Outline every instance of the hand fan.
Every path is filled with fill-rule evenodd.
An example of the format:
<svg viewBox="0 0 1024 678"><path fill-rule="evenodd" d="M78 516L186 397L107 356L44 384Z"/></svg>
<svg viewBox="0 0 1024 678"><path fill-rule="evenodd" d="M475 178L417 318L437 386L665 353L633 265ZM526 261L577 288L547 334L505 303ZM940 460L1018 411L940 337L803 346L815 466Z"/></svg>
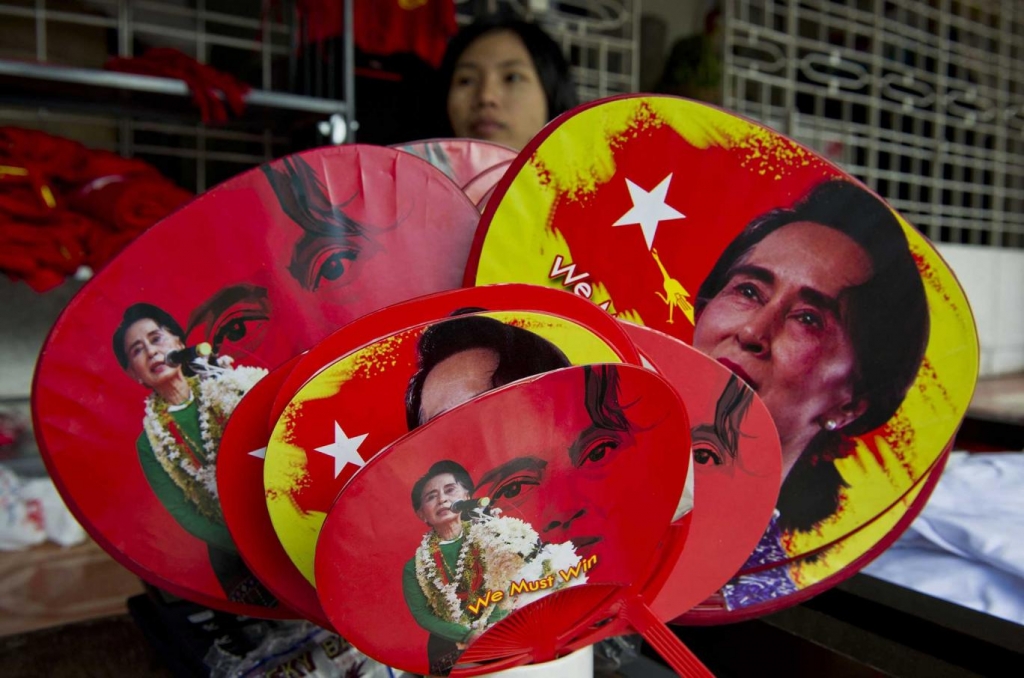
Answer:
<svg viewBox="0 0 1024 678"><path fill-rule="evenodd" d="M309 350L288 376L279 391L270 414L270 427L274 425L298 389L321 370L342 356L375 340L402 329L449 316L460 309L479 308L494 311L531 310L569 318L593 330L605 340L623 362L639 365L639 356L623 329L604 312L575 295L534 285L509 284L452 290L396 304L372 313L342 327Z"/></svg>
<svg viewBox="0 0 1024 678"><path fill-rule="evenodd" d="M273 161L216 187L151 228L87 283L58 319L40 355L33 390L35 428L46 467L73 513L98 543L131 572L178 596L235 613L260 615L265 592L248 572L227 531L215 490L215 462L222 429L240 398L262 375L356 317L400 300L459 286L478 212L454 184L423 160L392 149L346 145L308 152ZM202 377L191 377L190 353L201 343L209 343L214 357L235 359L233 365L201 365ZM97 455L115 472L97 472ZM168 356L186 366L170 365Z"/></svg>
<svg viewBox="0 0 1024 678"><path fill-rule="evenodd" d="M766 128L705 105L673 97L638 95L605 100L575 109L549 124L513 162L486 208L467 268L466 283L529 282L570 289L604 306L615 316L658 330L692 344L737 374L754 389L773 417L783 444L778 526L785 532L783 559L814 552L861 527L894 504L933 466L961 422L977 377L978 347L973 319L964 294L948 266L921 235L861 184L803 147Z"/></svg>
<svg viewBox="0 0 1024 678"><path fill-rule="evenodd" d="M485 205L486 199L502 177L511 165L512 161L510 160L486 170L473 179L462 188L469 199L482 211Z"/></svg>
<svg viewBox="0 0 1024 678"><path fill-rule="evenodd" d="M685 411L671 387L655 374L634 366L590 365L552 372L496 390L456 407L395 443L355 475L339 496L326 521L317 547L316 575L321 602L338 631L367 654L391 666L418 673L444 673L456 666L461 676L493 670L477 650L472 668L459 658L466 646L499 645L491 658L506 664L511 655L533 656L581 621L584 605L568 603L563 610L548 604L524 626L520 615L553 590L578 591L588 605L600 601L601 595L625 589L651 567L651 556L664 538L684 485L688 463L688 430Z"/></svg>
<svg viewBox="0 0 1024 678"><path fill-rule="evenodd" d="M276 532L288 555L307 579L313 583L313 560L316 539L325 516L347 479L370 458L412 428L478 394L512 381L573 364L621 361L613 347L589 327L561 317L527 310L467 314L406 328L339 355L294 394L271 433L264 465L264 481L269 512Z"/></svg>
<svg viewBox="0 0 1024 678"><path fill-rule="evenodd" d="M479 176L497 166L506 166L518 155L514 149L487 141L459 138L450 139L434 139L395 145L391 147L414 155L425 160L441 171L463 190Z"/></svg>
<svg viewBox="0 0 1024 678"><path fill-rule="evenodd" d="M798 604L844 581L858 572L898 539L923 509L948 459L948 447L934 467L896 504L856 531L815 554L792 560L784 564L757 572L740 574L732 579L716 594L675 621L680 624L701 625L737 622L772 613Z"/></svg>
<svg viewBox="0 0 1024 678"><path fill-rule="evenodd" d="M296 357L274 370L256 384L238 403L224 431L217 459L217 487L224 519L241 556L251 571L282 604L282 616L290 613L289 618L301 616L325 628L330 628L314 589L295 567L281 546L269 517L263 485L263 461L270 432L267 426L267 413L281 383L300 358Z"/></svg>
<svg viewBox="0 0 1024 678"><path fill-rule="evenodd" d="M655 370L675 388L686 408L690 420L694 462L695 499L700 507L694 513L688 537L667 581L650 606L660 619L669 621L684 613L716 591L738 571L756 546L772 516L778 494L780 471L780 444L775 427L763 403L749 387L721 365L677 339L652 329L623 323L627 332Z"/></svg>

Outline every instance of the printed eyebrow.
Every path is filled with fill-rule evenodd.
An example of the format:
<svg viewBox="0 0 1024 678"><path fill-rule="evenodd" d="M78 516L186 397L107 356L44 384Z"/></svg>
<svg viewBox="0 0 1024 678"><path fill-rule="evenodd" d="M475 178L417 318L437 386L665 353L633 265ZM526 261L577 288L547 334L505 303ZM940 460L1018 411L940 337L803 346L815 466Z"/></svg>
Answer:
<svg viewBox="0 0 1024 678"><path fill-rule="evenodd" d="M770 285L775 283L776 278L773 272L763 267L750 264L741 264L729 270L728 277L730 281L735 277L740 275L752 278L756 280Z"/></svg>
<svg viewBox="0 0 1024 678"><path fill-rule="evenodd" d="M483 486L487 484L499 482L516 473L527 470L541 472L546 468L547 462L536 457L518 457L498 466L484 474L478 482L478 486Z"/></svg>
<svg viewBox="0 0 1024 678"><path fill-rule="evenodd" d="M839 317L839 300L811 287L804 286L798 291L798 295L801 300L825 311L836 317ZM775 284L776 280L775 274L766 268L750 264L744 264L731 269L728 277L730 281L737 276L745 276L769 285Z"/></svg>
<svg viewBox="0 0 1024 678"><path fill-rule="evenodd" d="M799 292L798 295L804 302L823 310L835 317L839 317L840 305L838 299L813 288L807 287L802 287Z"/></svg>

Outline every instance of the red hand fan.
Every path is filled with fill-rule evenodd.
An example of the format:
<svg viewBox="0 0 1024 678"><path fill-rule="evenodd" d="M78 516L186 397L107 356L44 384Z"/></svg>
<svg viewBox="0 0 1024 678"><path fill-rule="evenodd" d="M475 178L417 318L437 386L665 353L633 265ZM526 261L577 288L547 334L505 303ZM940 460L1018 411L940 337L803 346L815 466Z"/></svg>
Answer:
<svg viewBox="0 0 1024 678"><path fill-rule="evenodd" d="M463 187L463 189L469 199L483 211L487 199L505 173L513 163L510 161L502 163L482 172Z"/></svg>
<svg viewBox="0 0 1024 678"><path fill-rule="evenodd" d="M695 607L676 621L681 624L702 625L738 622L779 611L798 604L844 581L858 572L898 539L923 509L937 482L948 458L949 447L936 464L911 491L892 507L859 529L811 556L794 559L771 568L736 575L716 594Z"/></svg>
<svg viewBox="0 0 1024 678"><path fill-rule="evenodd" d="M591 328L562 317L529 311L505 311L461 315L404 329L334 358L294 395L272 431L263 468L269 513L280 541L298 568L312 582L315 541L325 516L346 481L363 464L410 429L480 393L518 379L574 364L620 361L614 347Z"/></svg>
<svg viewBox="0 0 1024 678"><path fill-rule="evenodd" d="M129 570L171 593L212 607L259 616L265 593L247 570L224 523L216 493L215 462L222 429L241 396L269 368L276 367L350 320L400 300L459 286L478 212L454 184L425 161L392 149L348 145L307 152L272 162L216 187L148 230L83 288L58 319L40 355L33 390L35 429L48 470L73 513L100 545ZM233 367L202 366L203 377L188 377L191 366L168 365L169 352L209 342L215 356L235 358ZM112 472L98 472L99 457Z"/></svg>
<svg viewBox="0 0 1024 678"><path fill-rule="evenodd" d="M498 166L506 167L518 155L514 149L487 141L458 138L451 139L434 139L394 145L393 148L415 155L429 162L445 174L458 186L465 191L467 186L482 174Z"/></svg>
<svg viewBox="0 0 1024 678"><path fill-rule="evenodd" d="M467 269L466 283L531 282L568 288L605 306L613 314L693 344L745 380L765 403L782 440L782 481L778 504L784 546L758 566L812 553L859 529L895 504L933 466L961 422L977 377L978 344L971 311L956 279L932 246L873 193L827 161L767 128L703 104L672 97L640 95L605 100L577 108L548 125L513 161L485 210Z"/></svg>
<svg viewBox="0 0 1024 678"><path fill-rule="evenodd" d="M780 470L780 444L775 427L764 405L748 386L722 366L691 347L656 330L624 323L625 329L655 370L670 383L682 399L690 419L695 478L694 483L697 506L686 543L666 583L650 606L661 620L673 620L719 589L746 561L761 537L773 513L778 493Z"/></svg>
<svg viewBox="0 0 1024 678"><path fill-rule="evenodd" d="M217 462L217 486L225 521L242 557L253 573L282 604L298 613L291 613L290 617L301 616L325 628L330 627L313 587L297 570L278 541L268 514L263 484L263 462L270 433L267 427L267 413L280 385L300 358L296 357L273 371L257 383L241 400L234 411L222 436ZM282 609L284 615L292 610Z"/></svg>
<svg viewBox="0 0 1024 678"><path fill-rule="evenodd" d="M270 414L270 427L274 426L295 393L313 376L340 357L371 342L402 329L449 316L460 309L479 308L494 311L531 310L572 319L596 332L613 350L621 361L639 365L639 355L623 329L604 312L575 295L534 285L509 284L460 289L428 296L389 306L346 325L309 350L291 372L279 390Z"/></svg>
<svg viewBox="0 0 1024 678"><path fill-rule="evenodd" d="M685 411L671 387L655 374L633 366L590 365L556 371L494 391L452 409L394 444L353 477L331 510L317 546L316 572L321 602L338 631L366 653L390 665L419 673L445 673L455 666L461 675L479 674L513 661L544 660L560 638L586 619L586 607L603 602L648 572L680 499L688 464L688 430ZM545 611L523 626L517 615L530 613L536 603ZM548 593L564 589L561 605L544 604ZM467 644L474 655L472 668L461 654ZM485 658L477 648L486 645L494 650Z"/></svg>

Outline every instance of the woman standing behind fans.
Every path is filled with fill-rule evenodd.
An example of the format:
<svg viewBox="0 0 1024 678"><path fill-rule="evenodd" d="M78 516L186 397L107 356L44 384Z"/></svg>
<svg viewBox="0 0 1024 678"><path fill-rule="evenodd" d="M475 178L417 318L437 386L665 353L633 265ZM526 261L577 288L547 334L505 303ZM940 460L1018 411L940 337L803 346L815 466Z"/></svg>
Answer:
<svg viewBox="0 0 1024 678"><path fill-rule="evenodd" d="M449 135L485 140L521 150L547 122L576 105L577 99L568 64L557 43L536 24L499 15L483 18L464 28L451 39L441 65L440 82L444 86Z"/></svg>

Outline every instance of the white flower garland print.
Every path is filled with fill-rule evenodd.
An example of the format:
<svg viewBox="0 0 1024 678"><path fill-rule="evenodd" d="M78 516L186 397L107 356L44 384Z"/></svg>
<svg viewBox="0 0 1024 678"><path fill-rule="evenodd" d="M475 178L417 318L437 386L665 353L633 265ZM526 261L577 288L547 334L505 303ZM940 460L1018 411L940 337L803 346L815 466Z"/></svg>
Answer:
<svg viewBox="0 0 1024 678"><path fill-rule="evenodd" d="M213 424L218 411L224 419L231 414L242 398L254 385L268 373L266 369L242 366L231 369L210 369L207 376L189 380L194 396L198 401L200 427L205 463L196 465L188 454L183 454L182 447L162 422L158 410L167 407L154 392L147 396L143 426L156 458L177 484L181 485L175 469L181 469L192 479L198 483L215 503L219 502L216 480L216 459L222 430ZM188 495L191 488L181 487Z"/></svg>
<svg viewBox="0 0 1024 678"><path fill-rule="evenodd" d="M436 615L446 621L463 625L473 629L487 627L490 613L472 621L464 610L457 594L464 575L467 557L475 545L480 556L483 572L484 590L508 592L512 583L524 580L531 581L540 579L550 573L575 566L581 561L571 542L543 545L537 532L526 522L513 517L500 517L474 521L468 525L455 569L449 582L443 583L437 570L431 547L433 531L426 534L416 552L415 567L418 581ZM507 610L517 609L546 595L552 591L587 582L586 575L581 575L569 582L556 581L554 587L543 591L504 596L495 606ZM430 594L430 588L441 594L439 598Z"/></svg>

